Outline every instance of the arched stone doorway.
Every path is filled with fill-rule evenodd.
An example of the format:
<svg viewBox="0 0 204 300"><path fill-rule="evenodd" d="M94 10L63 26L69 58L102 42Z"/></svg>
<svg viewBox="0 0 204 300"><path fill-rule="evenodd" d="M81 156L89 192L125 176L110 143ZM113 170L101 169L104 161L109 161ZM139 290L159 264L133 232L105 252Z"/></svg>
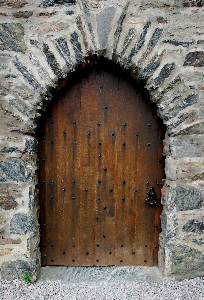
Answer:
<svg viewBox="0 0 204 300"><path fill-rule="evenodd" d="M39 164L41 244L42 265L70 265L74 266L111 265L125 265L152 266L158 264L158 235L161 230L160 224L162 179L164 179L164 161L162 155L164 134L165 130L161 120L157 116L156 106L150 102L148 93L140 86L124 71L103 59L94 65L77 72L62 90L56 94L55 98L42 116L42 123L39 127Z"/></svg>
<svg viewBox="0 0 204 300"><path fill-rule="evenodd" d="M39 199L37 170L38 166L37 141L35 132L38 125L37 120L52 100L56 89L60 89L69 76L79 67L89 65L93 58L104 57L119 64L122 68L127 70L136 81L140 81L148 91L151 99L157 105L158 113L166 127L166 133L164 142L165 166L166 177L161 198L163 209L161 216L162 230L159 240L159 266L165 276L176 278L196 277L204 274L203 237L203 135L204 131L203 94L203 49L202 32L203 8L195 1L188 5L182 1L171 1L167 4L162 1L147 2L139 1L114 0L100 1L97 6L94 0L76 1L68 11L64 0L58 6L54 0L51 5L56 5L56 11L53 7L39 6L36 2L26 3L16 14L16 1L13 8L7 6L12 0L1 4L2 22L0 26L1 50L0 56L1 136L0 160L1 184L1 209L0 218L2 236L0 254L1 277L6 279L19 278L26 272L31 276L37 276L41 262L41 254L39 246L40 236L38 218ZM195 10L186 6L198 6Z"/></svg>

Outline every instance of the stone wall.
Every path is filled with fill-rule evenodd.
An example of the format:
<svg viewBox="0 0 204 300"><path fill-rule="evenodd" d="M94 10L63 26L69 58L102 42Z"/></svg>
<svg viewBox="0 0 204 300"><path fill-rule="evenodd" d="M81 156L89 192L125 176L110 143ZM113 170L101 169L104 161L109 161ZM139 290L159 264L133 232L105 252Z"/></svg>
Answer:
<svg viewBox="0 0 204 300"><path fill-rule="evenodd" d="M135 1L115 0L43 0L39 3L33 0L0 0L0 174L0 252L1 278L6 279L21 277L24 272L35 278L38 274L40 263L38 211L39 213L37 171L38 165L35 132L38 125L37 120L47 103L51 101L53 92L64 85L70 73L87 64L93 63L103 56L128 70L136 81L140 81L150 93L151 100L157 104L159 115L166 126L166 137L164 141L164 147L166 180L162 190L163 211L161 217L162 231L160 235L159 266L165 276L171 278L186 278L204 275L204 206L203 202L204 188L204 56L204 0L139 0Z"/></svg>

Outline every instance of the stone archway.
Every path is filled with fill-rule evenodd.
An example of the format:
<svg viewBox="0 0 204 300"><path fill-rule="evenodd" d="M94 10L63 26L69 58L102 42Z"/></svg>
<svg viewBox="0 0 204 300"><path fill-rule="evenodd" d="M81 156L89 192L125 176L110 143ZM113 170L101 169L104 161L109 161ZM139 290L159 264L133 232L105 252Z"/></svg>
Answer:
<svg viewBox="0 0 204 300"><path fill-rule="evenodd" d="M149 4L123 1L119 4L108 1L104 1L94 7L87 1L81 1L65 11L65 6L57 6L55 13L52 8L35 7L35 11L31 13L34 4L27 6L28 12L23 9L22 15L30 21L6 22L0 24L1 35L3 42L1 46L3 63L1 67L5 75L0 87L2 127L1 136L1 160L0 164L1 180L1 208L6 214L0 218L2 226L1 269L2 278L15 278L26 272L36 276L40 265L38 214L38 193L36 172L38 168L35 133L38 117L52 98L54 91L62 87L71 73L102 56L113 61L128 71L135 80L142 82L149 93L152 101L157 104L159 114L167 128L166 137L164 141L164 152L166 156L166 180L163 189L162 201L164 208L162 215L162 232L160 236L159 264L165 276L180 278L204 275L203 256L203 149L202 141L204 116L202 106L202 72L192 69L204 66L203 59L202 44L192 29L188 33L192 39L187 41L181 39L181 32L186 31L185 22L175 31L175 18L171 8L183 16L179 7L172 1L167 10L163 10L164 4L156 2L148 7ZM188 22L199 22L200 12L198 7L197 16ZM12 14L12 9L3 8L3 13ZM176 34L178 40L171 39L171 34ZM160 9L162 16L158 15L155 9ZM67 22L61 21L62 14ZM196 39L197 49L193 49Z"/></svg>

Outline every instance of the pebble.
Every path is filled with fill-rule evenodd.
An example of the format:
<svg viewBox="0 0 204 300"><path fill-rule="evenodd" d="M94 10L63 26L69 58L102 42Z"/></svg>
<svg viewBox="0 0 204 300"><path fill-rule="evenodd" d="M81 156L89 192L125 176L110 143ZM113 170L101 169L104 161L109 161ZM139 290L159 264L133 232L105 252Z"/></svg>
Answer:
<svg viewBox="0 0 204 300"><path fill-rule="evenodd" d="M179 281L173 281L165 280L154 282L137 281L133 282L120 282L122 281L115 282L87 283L72 283L62 284L60 280L56 281L47 281L43 282L39 281L34 283L26 283L21 280L8 281L4 280L0 281L0 299L5 300L18 300L16 299L25 300L91 300L111 300L142 299L147 300L151 299L180 300L204 300L204 278L196 278L192 279Z"/></svg>

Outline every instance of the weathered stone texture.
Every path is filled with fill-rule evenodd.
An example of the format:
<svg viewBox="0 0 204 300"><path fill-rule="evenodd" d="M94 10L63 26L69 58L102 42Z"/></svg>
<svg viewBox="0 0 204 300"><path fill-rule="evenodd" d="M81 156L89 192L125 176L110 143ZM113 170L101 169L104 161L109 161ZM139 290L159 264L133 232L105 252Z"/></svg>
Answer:
<svg viewBox="0 0 204 300"><path fill-rule="evenodd" d="M20 8L26 5L29 2L26 0L0 0L0 6L5 7Z"/></svg>
<svg viewBox="0 0 204 300"><path fill-rule="evenodd" d="M15 200L15 198L9 194L9 192L5 190L0 190L0 208L5 209L3 210L8 210L16 208L18 204Z"/></svg>
<svg viewBox="0 0 204 300"><path fill-rule="evenodd" d="M14 215L10 223L10 233L13 234L18 234L35 233L36 231L36 220L34 215L32 214L27 215L25 214L19 213L15 215Z"/></svg>
<svg viewBox="0 0 204 300"><path fill-rule="evenodd" d="M161 220L162 232L165 236L167 240L169 240L175 238L177 234L178 228L178 217L176 213L166 213L164 210L161 215Z"/></svg>
<svg viewBox="0 0 204 300"><path fill-rule="evenodd" d="M166 275L173 275L176 279L183 278L192 278L200 275L204 275L204 257L203 252L196 249L190 248L189 246L170 243L166 245L165 250L167 256L169 256L169 261L170 267L169 265L167 270L168 270Z"/></svg>
<svg viewBox="0 0 204 300"><path fill-rule="evenodd" d="M191 94L188 96L178 104L169 110L165 115L164 119L167 120L171 118L176 117L181 111L190 106L198 102L199 98L200 97L196 94Z"/></svg>
<svg viewBox="0 0 204 300"><path fill-rule="evenodd" d="M28 71L26 67L18 60L18 58L15 59L17 60L13 60L13 63L15 66L22 74L29 83L30 84L34 87L33 88L37 90L41 93L43 93L43 88L33 75L32 73Z"/></svg>
<svg viewBox="0 0 204 300"><path fill-rule="evenodd" d="M91 39L94 46L94 47L95 52L97 48L96 45L96 41L94 32L91 20L91 15L89 9L84 1L82 1L82 5L84 10L85 15L87 24L88 26L89 31L91 35Z"/></svg>
<svg viewBox="0 0 204 300"><path fill-rule="evenodd" d="M46 59L48 63L50 66L50 67L54 73L58 78L62 78L64 75L61 69L60 68L59 64L56 59L53 53L53 52L50 51L49 46L45 43L43 43L43 51L46 57Z"/></svg>
<svg viewBox="0 0 204 300"><path fill-rule="evenodd" d="M24 40L24 29L21 23L1 23L0 26L0 50L6 50L18 52L24 52L26 48Z"/></svg>
<svg viewBox="0 0 204 300"><path fill-rule="evenodd" d="M190 52L186 57L184 62L184 66L189 66L200 67L204 67L204 52L202 51L197 51L193 52Z"/></svg>
<svg viewBox="0 0 204 300"><path fill-rule="evenodd" d="M167 198L167 203L166 203L168 210L184 211L189 210L199 209L201 208L203 203L203 199L200 192L195 190L186 189L178 186L179 187L177 187L169 192Z"/></svg>
<svg viewBox="0 0 204 300"><path fill-rule="evenodd" d="M127 59L126 66L124 67L128 69L130 67L132 58L135 56L144 44L146 35L151 24L152 23L148 21L143 28L143 29L140 35L139 39L136 43L134 47L132 48L130 53Z"/></svg>
<svg viewBox="0 0 204 300"><path fill-rule="evenodd" d="M101 49L104 49L107 43L108 38L110 30L111 30L111 25L115 12L115 8L113 7L109 7L107 8L97 15L97 29L99 40L100 45Z"/></svg>
<svg viewBox="0 0 204 300"><path fill-rule="evenodd" d="M158 56L156 53L152 58L150 63L139 73L138 79L141 80L146 80L151 76L154 74L155 70L159 67L162 57L163 56Z"/></svg>
<svg viewBox="0 0 204 300"><path fill-rule="evenodd" d="M142 56L142 59L144 59L148 56L155 46L161 37L163 32L163 29L161 28L156 28L153 34L148 43L147 48L145 52Z"/></svg>
<svg viewBox="0 0 204 300"><path fill-rule="evenodd" d="M175 63L168 63L170 64L165 64L162 68L160 72L156 78L151 80L150 81L147 85L146 87L148 90L155 89L161 85L165 80L166 79L169 77L172 71L175 67Z"/></svg>
<svg viewBox="0 0 204 300"><path fill-rule="evenodd" d="M31 11L18 11L14 13L13 12L13 16L16 18L23 18L27 19L33 15L33 12Z"/></svg>
<svg viewBox="0 0 204 300"><path fill-rule="evenodd" d="M44 1L40 2L40 6L47 7L52 6L65 5L76 4L76 0L42 0Z"/></svg>
<svg viewBox="0 0 204 300"><path fill-rule="evenodd" d="M172 133L172 136L184 135L199 134L203 134L204 132L204 122L200 122L198 123L194 123L196 124L186 126L185 128L178 131L174 133Z"/></svg>
<svg viewBox="0 0 204 300"><path fill-rule="evenodd" d="M75 32L73 32L70 36L70 40L73 46L74 51L75 53L75 57L77 62L82 62L83 58L83 55L81 45L79 42L79 37L77 33Z"/></svg>
<svg viewBox="0 0 204 300"><path fill-rule="evenodd" d="M25 142L25 151L29 154L31 155L37 153L37 140L35 139L26 139Z"/></svg>
<svg viewBox="0 0 204 300"><path fill-rule="evenodd" d="M185 232L191 233L204 234L204 219L202 220L198 220L192 219L194 220L190 220L183 226L182 230Z"/></svg>
<svg viewBox="0 0 204 300"><path fill-rule="evenodd" d="M62 56L65 60L68 66L72 64L70 53L67 42L64 37L60 37L56 39L57 43L57 46L58 50Z"/></svg>
<svg viewBox="0 0 204 300"><path fill-rule="evenodd" d="M169 146L170 154L175 158L192 157L200 157L201 155L201 153L198 148L198 144L196 143L191 142L183 140L174 140L170 142Z"/></svg>
<svg viewBox="0 0 204 300"><path fill-rule="evenodd" d="M122 57L125 53L128 47L132 41L135 35L135 29L133 28L129 28L128 32L124 40L123 47L123 48L120 54L120 57Z"/></svg>
<svg viewBox="0 0 204 300"><path fill-rule="evenodd" d="M9 159L4 160L6 161L0 162L0 182L9 182L13 181L22 182L29 182L32 180L33 174L33 166L31 162L22 160L22 159L11 158Z"/></svg>
<svg viewBox="0 0 204 300"><path fill-rule="evenodd" d="M122 25L127 12L128 6L129 6L129 2L128 1L125 7L124 7L122 12L117 22L117 25L116 30L114 34L113 50L113 52L115 52L117 47L118 42L121 34L122 29Z"/></svg>
<svg viewBox="0 0 204 300"><path fill-rule="evenodd" d="M0 245L5 245L12 244L16 245L14 244L19 244L23 241L19 238L17 239L6 238L2 238L1 240L0 238Z"/></svg>
<svg viewBox="0 0 204 300"><path fill-rule="evenodd" d="M195 43L195 41L184 41L170 40L164 40L163 43L168 43L173 45L176 46L189 47L189 45L191 45Z"/></svg>
<svg viewBox="0 0 204 300"><path fill-rule="evenodd" d="M9 262L5 262L1 265L0 269L2 278L3 279L11 280L15 278L16 279L21 279L22 277L25 273L32 277L35 273L35 265L33 262L29 262L21 260L17 260L15 261Z"/></svg>

